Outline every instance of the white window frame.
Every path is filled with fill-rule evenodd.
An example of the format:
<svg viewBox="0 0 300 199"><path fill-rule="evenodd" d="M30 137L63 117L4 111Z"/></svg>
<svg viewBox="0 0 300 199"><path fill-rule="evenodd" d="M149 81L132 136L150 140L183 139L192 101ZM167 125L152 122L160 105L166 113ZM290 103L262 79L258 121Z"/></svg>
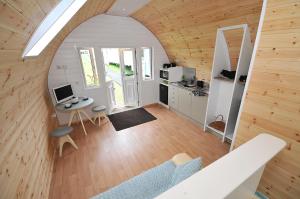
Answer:
<svg viewBox="0 0 300 199"><path fill-rule="evenodd" d="M78 52L81 66L84 84L84 85L86 89L90 89L99 88L101 86L101 82L100 79L96 62L95 55L95 51L93 47L80 47L79 49L78 47ZM98 85L90 86L89 87L86 81L84 69L82 60L80 50L88 50L90 53L91 63L92 61L93 72L94 78L96 74L97 77L98 79Z"/></svg>
<svg viewBox="0 0 300 199"><path fill-rule="evenodd" d="M151 47L141 47L141 53L140 60L141 64L142 76L142 80L145 81L153 81L154 79L154 69L153 64L154 60L153 53L154 55L153 50L153 48ZM143 52L144 49L150 49L150 53L151 69L151 77L149 78L145 78L144 76L144 72L142 62L142 58L141 60Z"/></svg>
<svg viewBox="0 0 300 199"><path fill-rule="evenodd" d="M23 52L22 57L23 58L38 56L48 45L63 28L71 19L76 13L88 0L61 0L47 15L40 24L31 37L25 48Z"/></svg>

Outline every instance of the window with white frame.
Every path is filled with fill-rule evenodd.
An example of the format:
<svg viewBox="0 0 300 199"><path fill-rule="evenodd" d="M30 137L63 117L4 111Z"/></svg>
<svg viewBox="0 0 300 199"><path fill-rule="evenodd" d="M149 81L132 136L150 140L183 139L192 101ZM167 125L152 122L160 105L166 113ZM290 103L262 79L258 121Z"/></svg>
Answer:
<svg viewBox="0 0 300 199"><path fill-rule="evenodd" d="M80 48L79 51L81 62L83 72L85 83L86 88L92 88L99 87L100 85L99 77L98 74L95 60L94 49L92 48Z"/></svg>
<svg viewBox="0 0 300 199"><path fill-rule="evenodd" d="M28 57L34 56L38 56L47 46L52 40L60 31L70 20L76 13L88 0L61 0L55 7L55 8L51 10L38 27L33 34L30 39L22 55L23 58Z"/></svg>
<svg viewBox="0 0 300 199"><path fill-rule="evenodd" d="M142 72L143 80L151 80L153 79L153 75L152 58L152 48L148 47L143 47L142 49L141 56Z"/></svg>

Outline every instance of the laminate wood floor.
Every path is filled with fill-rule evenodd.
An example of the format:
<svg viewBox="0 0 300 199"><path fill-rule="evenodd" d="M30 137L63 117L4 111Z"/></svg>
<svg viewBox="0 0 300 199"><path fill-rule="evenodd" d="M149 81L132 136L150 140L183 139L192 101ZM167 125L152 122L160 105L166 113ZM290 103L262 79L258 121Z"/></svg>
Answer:
<svg viewBox="0 0 300 199"><path fill-rule="evenodd" d="M74 125L75 129L71 136L79 147L78 151L66 144L61 158L57 157L56 159L50 192L50 199L70 198L75 199L83 199L88 198L106 190L144 171L162 163L170 159L177 153L185 152L194 158L201 156L203 160L204 165L208 165L228 152L229 148L228 144L222 143L218 138L213 135L208 133L204 133L202 129L190 121L159 105L153 105L145 109L158 118L157 120L142 124L131 128L116 132L110 121L101 127L97 127L88 122L85 123L88 134L86 137L80 125Z"/></svg>

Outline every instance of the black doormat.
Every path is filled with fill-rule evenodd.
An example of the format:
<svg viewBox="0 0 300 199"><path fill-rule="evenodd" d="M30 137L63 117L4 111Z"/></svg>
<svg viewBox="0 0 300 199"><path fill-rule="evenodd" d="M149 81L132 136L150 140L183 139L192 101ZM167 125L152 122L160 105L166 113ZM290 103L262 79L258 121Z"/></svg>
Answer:
<svg viewBox="0 0 300 199"><path fill-rule="evenodd" d="M118 131L135 126L141 124L152 121L158 119L155 117L144 109L145 108L139 108L137 109L131 110L123 112L110 115L108 115L108 116L116 131Z"/></svg>

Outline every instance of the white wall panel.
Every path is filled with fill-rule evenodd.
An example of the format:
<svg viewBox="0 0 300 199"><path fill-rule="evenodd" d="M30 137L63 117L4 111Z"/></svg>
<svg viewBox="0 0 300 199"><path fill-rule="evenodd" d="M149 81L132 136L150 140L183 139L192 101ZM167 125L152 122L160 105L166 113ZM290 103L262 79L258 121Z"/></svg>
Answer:
<svg viewBox="0 0 300 199"><path fill-rule="evenodd" d="M52 88L67 83L71 83L74 90L75 95L80 96L86 96L93 97L96 105L101 104L108 106L108 100L106 90L104 86L105 82L103 61L100 48L116 47L118 48L125 47L130 47L134 48L145 47L153 47L154 64L154 81L142 81L141 72L139 73L140 85L140 106L158 102L159 91L158 87L159 73L159 69L162 64L169 61L164 49L154 35L140 23L130 17L124 17L105 15L98 15L85 22L72 31L68 37L64 41L56 52L49 71L48 80L49 91L52 97L53 104L56 104L52 94ZM92 89L84 89L84 82L77 47L95 47L96 60L101 83L100 88ZM61 124L67 123L68 118L68 114L57 113L59 122ZM65 70L57 68L66 66ZM139 71L141 68L138 63Z"/></svg>

